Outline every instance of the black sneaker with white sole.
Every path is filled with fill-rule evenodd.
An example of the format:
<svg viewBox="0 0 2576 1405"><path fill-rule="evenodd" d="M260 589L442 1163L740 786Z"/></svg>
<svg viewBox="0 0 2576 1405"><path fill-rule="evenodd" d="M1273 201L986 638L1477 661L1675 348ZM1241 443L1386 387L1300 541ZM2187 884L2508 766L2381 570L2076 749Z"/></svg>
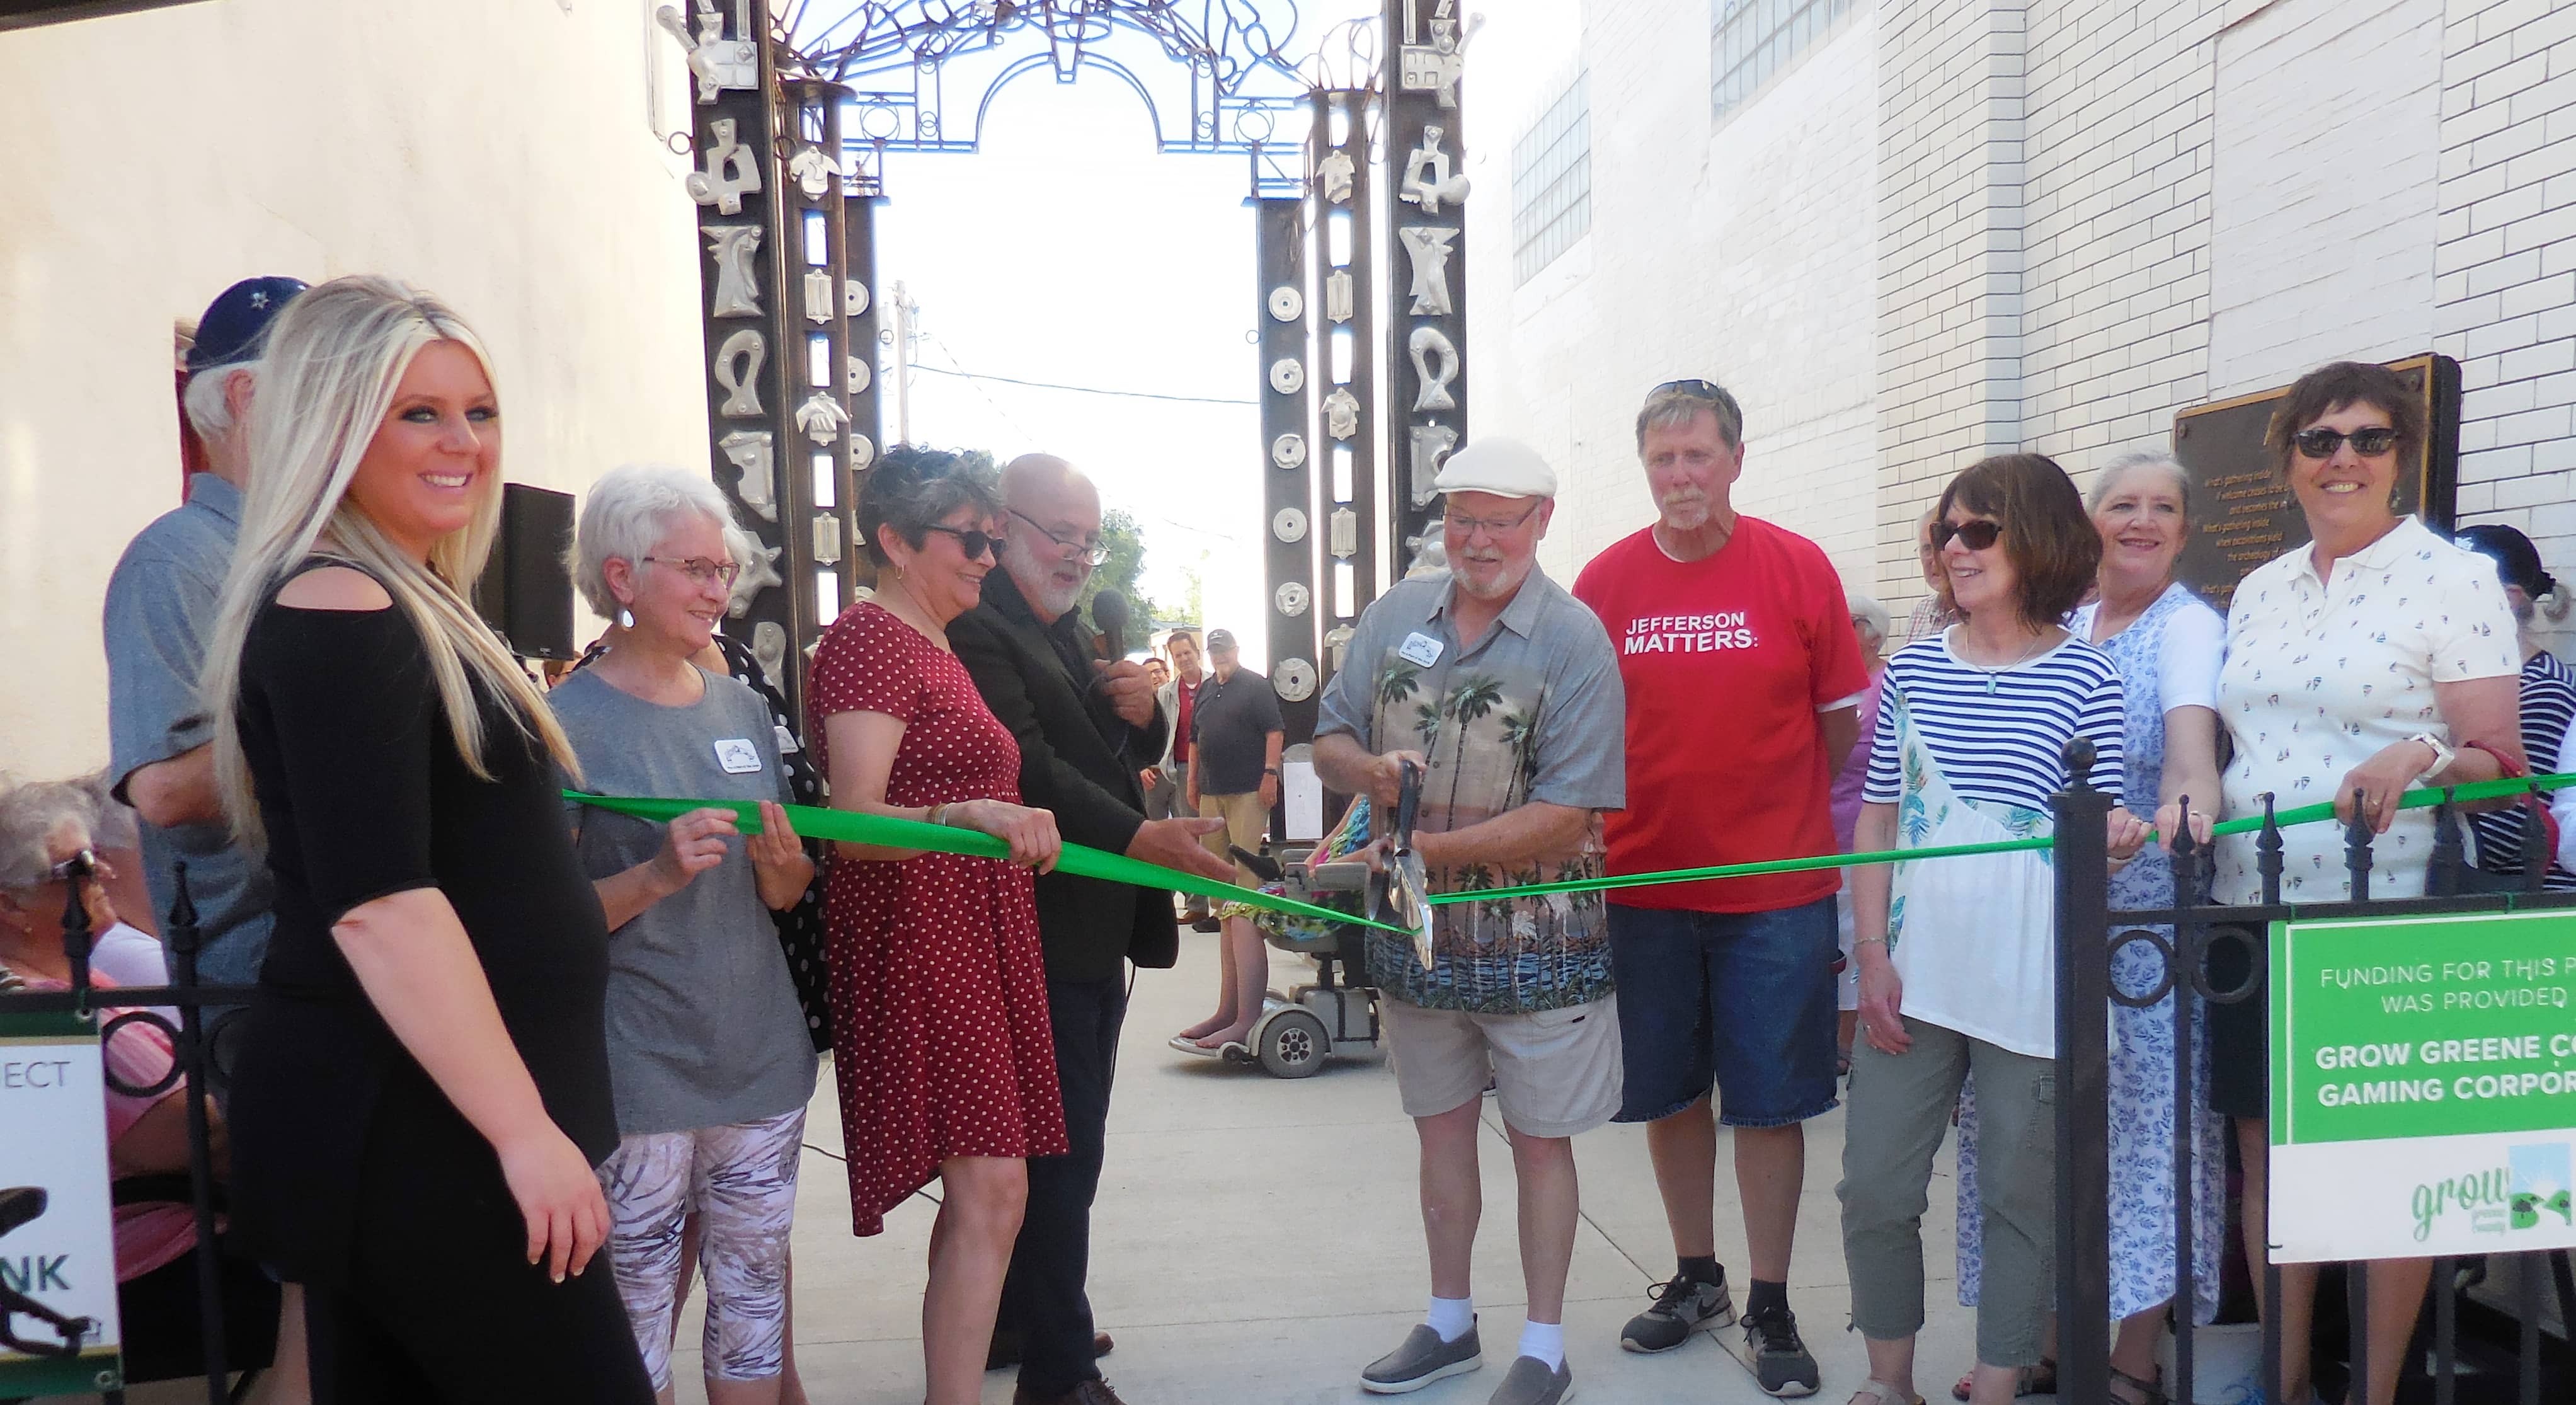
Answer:
<svg viewBox="0 0 2576 1405"><path fill-rule="evenodd" d="M1735 1311L1722 1269L1712 1282L1679 1275L1653 1289L1654 1305L1628 1322L1621 1335L1621 1347L1635 1353L1660 1353L1682 1346L1694 1332L1708 1326L1723 1327L1735 1320Z"/></svg>
<svg viewBox="0 0 2576 1405"><path fill-rule="evenodd" d="M1758 1383L1764 1391L1776 1397L1803 1397L1814 1393L1821 1384L1817 1363L1802 1341L1793 1312L1782 1307L1742 1317L1747 1347L1751 1353Z"/></svg>

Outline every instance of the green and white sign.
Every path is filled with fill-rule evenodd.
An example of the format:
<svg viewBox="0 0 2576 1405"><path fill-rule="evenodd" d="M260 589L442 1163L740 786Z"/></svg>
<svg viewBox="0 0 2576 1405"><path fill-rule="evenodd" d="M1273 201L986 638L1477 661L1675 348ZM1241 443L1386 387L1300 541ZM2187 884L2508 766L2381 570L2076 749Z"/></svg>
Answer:
<svg viewBox="0 0 2576 1405"><path fill-rule="evenodd" d="M66 1014L0 1015L0 1325L20 1346L0 1342L0 1396L91 1393L120 1386L116 1280L101 1044L93 1022Z"/></svg>
<svg viewBox="0 0 2576 1405"><path fill-rule="evenodd" d="M2526 1251L2576 1245L2576 911L2276 923L2269 943L2272 1026L2270 1229L2275 1263Z"/></svg>

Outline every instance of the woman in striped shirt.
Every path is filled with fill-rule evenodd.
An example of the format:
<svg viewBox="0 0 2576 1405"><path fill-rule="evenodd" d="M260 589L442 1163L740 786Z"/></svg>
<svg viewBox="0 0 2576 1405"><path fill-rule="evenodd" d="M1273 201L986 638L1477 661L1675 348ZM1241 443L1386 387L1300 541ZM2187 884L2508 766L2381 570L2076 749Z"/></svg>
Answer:
<svg viewBox="0 0 2576 1405"><path fill-rule="evenodd" d="M1865 1335L1872 1373L1854 1405L1915 1405L1912 1350L1925 1310L1920 1228L1934 1156L1964 1081L1974 1073L1986 1125L1981 1187L1984 1273L1971 1401L1997 1405L2015 1398L2024 1370L2039 1364L2053 1239L2054 884L2045 852L2020 851L1860 869L1853 880L1863 1040L1855 1047L1846 1128L1842 1222L1854 1296L1853 1323ZM1946 599L1961 621L1898 652L1887 664L1855 846L1861 852L2049 836L2052 797L2077 779L2117 796L2122 786L2124 709L2119 670L2106 654L2058 625L2093 584L2102 544L2070 479L2047 457L2019 453L1980 461L1947 486L1934 530ZM2113 859L2124 860L2144 843L2145 823L2115 807L2110 826ZM2093 748L2085 775L2068 775L2066 749L2079 740Z"/></svg>

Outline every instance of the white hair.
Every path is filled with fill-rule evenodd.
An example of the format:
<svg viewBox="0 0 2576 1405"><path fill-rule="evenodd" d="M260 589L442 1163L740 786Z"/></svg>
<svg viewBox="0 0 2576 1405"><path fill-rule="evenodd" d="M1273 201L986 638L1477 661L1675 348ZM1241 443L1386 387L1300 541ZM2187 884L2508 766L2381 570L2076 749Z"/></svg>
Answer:
<svg viewBox="0 0 2576 1405"><path fill-rule="evenodd" d="M24 891L42 886L51 880L53 836L67 823L76 826L80 845L93 845L97 812L89 793L77 781L15 784L0 792L0 891Z"/></svg>
<svg viewBox="0 0 2576 1405"><path fill-rule="evenodd" d="M578 758L535 686L464 594L479 577L498 531L502 485L498 474L485 476L471 523L432 544L425 564L404 553L348 495L350 484L418 352L443 340L463 347L490 378L490 361L474 332L442 301L389 277L361 275L335 279L299 295L279 314L268 335L260 389L246 427L252 463L238 544L208 649L201 691L212 717L218 790L237 839L255 854L267 843L241 744L238 709L243 648L253 621L296 568L319 549L359 566L381 583L420 636L454 745L473 775L488 780L479 696L497 699L521 729L577 779Z"/></svg>
<svg viewBox="0 0 2576 1405"><path fill-rule="evenodd" d="M568 555L574 583L592 610L603 618L614 618L622 608L606 582L606 563L623 559L638 571L660 541L691 516L713 523L725 531L729 550L743 561L739 526L721 490L707 474L665 465L639 464L615 468L594 482L583 506L575 539Z"/></svg>
<svg viewBox="0 0 2576 1405"><path fill-rule="evenodd" d="M2183 519L2187 524L2193 517L2191 481L2187 470L2168 452L2149 450L2121 455L2105 464L2096 475L2086 503L2088 513L2099 512L2120 480L2133 470L2150 469L2167 474L2181 504Z"/></svg>
<svg viewBox="0 0 2576 1405"><path fill-rule="evenodd" d="M183 410L190 425L201 439L211 444L229 434L235 426L235 419L228 398L228 387L235 374L251 374L255 383L260 364L256 359L203 368L190 374L182 395Z"/></svg>
<svg viewBox="0 0 2576 1405"><path fill-rule="evenodd" d="M1853 590L1847 596L1848 610L1857 625L1867 630L1875 639L1878 645L1884 645L1888 638L1891 625L1890 612L1884 604L1869 594Z"/></svg>

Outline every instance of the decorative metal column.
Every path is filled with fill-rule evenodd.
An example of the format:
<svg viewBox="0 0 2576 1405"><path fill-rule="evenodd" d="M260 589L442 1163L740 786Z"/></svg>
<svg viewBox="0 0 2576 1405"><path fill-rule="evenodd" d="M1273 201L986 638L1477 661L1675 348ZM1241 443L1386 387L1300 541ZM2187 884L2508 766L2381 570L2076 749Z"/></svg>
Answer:
<svg viewBox="0 0 2576 1405"><path fill-rule="evenodd" d="M781 460L800 467L788 476L787 497L807 535L788 552L799 567L795 581L799 610L812 635L799 634L800 650L851 602L854 583L847 569L854 531L847 362L845 205L839 120L846 88L799 75L783 81L780 113L787 182L784 251L794 316L792 338L802 351L790 373L797 387L780 443L795 445Z"/></svg>
<svg viewBox="0 0 2576 1405"><path fill-rule="evenodd" d="M1312 96L1316 218L1312 230L1323 306L1315 323L1317 381L1332 388L1318 400L1311 442L1321 460L1318 476L1324 521L1316 525L1323 537L1321 674L1327 681L1339 668L1357 616L1378 594L1377 417L1370 130L1374 94L1366 88L1317 90Z"/></svg>
<svg viewBox="0 0 2576 1405"><path fill-rule="evenodd" d="M810 499L810 490L781 493L779 454L783 442L792 446L795 414L788 365L802 344L788 329L798 320L783 282L779 201L783 174L776 156L772 94L778 92L767 0L692 0L689 15L668 4L655 17L686 48L695 96L693 148L698 166L684 184L700 209L702 295L711 459L715 479L737 503L739 517L762 545L735 588L728 633L744 632L769 681L801 709L801 678L797 650L810 629L810 580L798 591L802 551L793 504Z"/></svg>
<svg viewBox="0 0 2576 1405"><path fill-rule="evenodd" d="M1464 203L1470 183L1464 174L1459 83L1463 37L1457 0L1385 0L1385 20L1395 60L1387 87L1387 169L1397 188L1389 222L1409 280L1394 289L1387 340L1390 386L1388 447L1397 467L1390 472L1390 529L1398 545L1398 563L1411 559L1432 515L1433 481L1446 454L1466 438Z"/></svg>
<svg viewBox="0 0 2576 1405"><path fill-rule="evenodd" d="M865 171L853 171L844 199L844 266L845 388L851 414L845 517L856 531L856 507L869 471L884 440L877 369L879 315L875 292L876 278L874 211L880 199L873 180ZM874 586L874 566L854 535L846 552L845 577L853 586Z"/></svg>
<svg viewBox="0 0 2576 1405"><path fill-rule="evenodd" d="M1297 198L1260 198L1252 201L1256 214L1259 350L1265 385L1260 398L1264 501L1266 579L1271 588L1266 651L1289 745L1311 741L1318 712L1317 630L1315 617L1314 554L1309 518L1314 509L1313 467L1319 458L1310 447L1308 337L1309 288L1304 248L1308 202Z"/></svg>

